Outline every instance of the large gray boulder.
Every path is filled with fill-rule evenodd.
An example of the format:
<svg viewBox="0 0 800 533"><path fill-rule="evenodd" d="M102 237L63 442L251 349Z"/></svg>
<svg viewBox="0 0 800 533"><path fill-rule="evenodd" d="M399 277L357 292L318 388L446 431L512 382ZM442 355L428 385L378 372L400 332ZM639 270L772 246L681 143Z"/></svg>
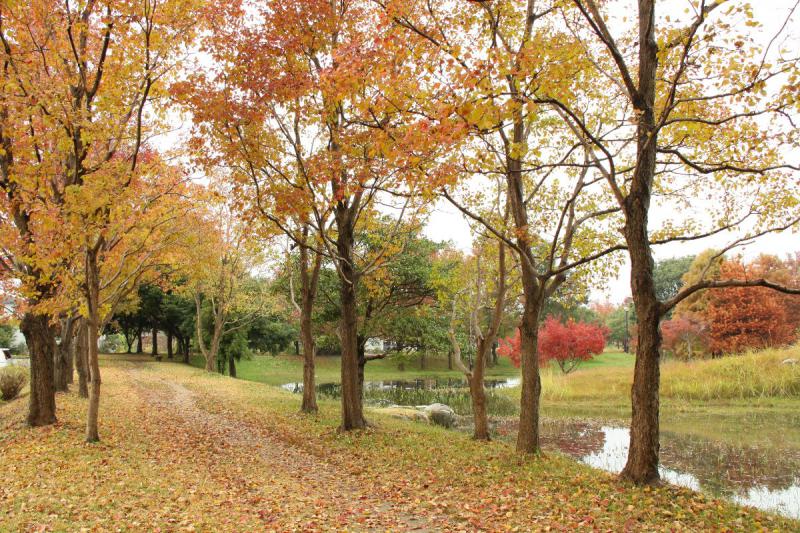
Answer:
<svg viewBox="0 0 800 533"><path fill-rule="evenodd" d="M456 422L456 415L452 408L444 404L438 403L434 403L423 408L423 410L427 416L428 419L434 424L442 426L446 428L450 428L454 426Z"/></svg>

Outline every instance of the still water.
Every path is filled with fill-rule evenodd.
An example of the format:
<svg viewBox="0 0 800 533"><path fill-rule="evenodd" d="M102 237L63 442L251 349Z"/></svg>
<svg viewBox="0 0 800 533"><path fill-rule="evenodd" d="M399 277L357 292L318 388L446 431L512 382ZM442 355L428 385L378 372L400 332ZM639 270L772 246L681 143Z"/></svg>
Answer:
<svg viewBox="0 0 800 533"><path fill-rule="evenodd" d="M661 478L669 482L736 502L800 519L800 447L798 443L758 442L747 442L737 439L727 441L707 438L680 431L666 430L661 433ZM543 423L542 432L543 447L559 450L591 466L615 473L620 472L625 465L629 442L629 431L627 427L590 420L549 419ZM789 415L784 421L793 424L798 421ZM751 427L741 424L742 431L752 431Z"/></svg>

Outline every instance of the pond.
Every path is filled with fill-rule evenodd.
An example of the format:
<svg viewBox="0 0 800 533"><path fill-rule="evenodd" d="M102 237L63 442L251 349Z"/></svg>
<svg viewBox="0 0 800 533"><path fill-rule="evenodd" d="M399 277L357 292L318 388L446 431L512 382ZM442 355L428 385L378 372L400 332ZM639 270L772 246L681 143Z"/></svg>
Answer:
<svg viewBox="0 0 800 533"><path fill-rule="evenodd" d="M664 429L661 433L661 463L660 472L663 479L671 483L794 518L800 519L800 447L797 442L781 442L776 439L766 442L739 440L722 441L685 432ZM593 420L546 419L542 427L542 444L545 449L557 449L591 466L615 473L620 472L625 465L629 442L629 431L627 427ZM742 432L754 431L744 416L737 424ZM800 423L796 416L788 416L782 423L791 424Z"/></svg>
<svg viewBox="0 0 800 533"><path fill-rule="evenodd" d="M364 386L364 400L367 405L376 406L399 405L407 406L426 405L434 403L442 403L448 405L459 415L471 415L471 405L468 385L464 379L456 378L423 378L412 380L365 381ZM497 416L511 416L518 412L517 403L506 396L494 393L496 389L519 386L520 378L509 378L507 379L485 379L488 409L491 414ZM338 399L341 394L341 385L337 383L323 383L316 386L320 398ZM281 387L295 393L302 393L303 383L288 383Z"/></svg>
<svg viewBox="0 0 800 533"><path fill-rule="evenodd" d="M661 450L661 475L666 481L736 502L800 519L800 411L761 408L757 410L713 412L662 413ZM542 444L545 449L558 450L594 467L617 473L625 464L629 440L628 429L623 422L609 420L619 417L601 412L584 413L546 408L542 426ZM396 405L417 406L439 402L449 405L461 416L460 430L469 431L470 400L466 381L458 379L429 378L403 381L369 381L365 383L364 401L373 406ZM487 380L487 397L495 433L499 438L513 438L516 432L518 404L497 390L519 385L519 378ZM340 384L319 384L318 390L320 397L339 398ZM282 387L293 392L302 392L302 383L289 383Z"/></svg>

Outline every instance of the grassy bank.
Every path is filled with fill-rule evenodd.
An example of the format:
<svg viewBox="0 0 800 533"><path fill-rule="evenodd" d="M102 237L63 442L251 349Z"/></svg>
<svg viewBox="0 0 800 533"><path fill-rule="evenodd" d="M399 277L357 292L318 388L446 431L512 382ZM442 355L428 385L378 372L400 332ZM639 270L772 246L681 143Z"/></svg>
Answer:
<svg viewBox="0 0 800 533"><path fill-rule="evenodd" d="M754 399L800 398L800 365L786 365L781 362L789 358L800 358L800 346L794 346L786 349L768 350L710 360L701 360L686 362L672 360L664 362L661 367L661 398L683 402L703 401L726 401L731 402ZM565 375L547 368L542 374L544 400L551 402L584 402L589 401L613 404L628 401L633 373L633 366L592 366L588 365L571 374Z"/></svg>
<svg viewBox="0 0 800 533"><path fill-rule="evenodd" d="M444 531L606 530L737 531L798 529L799 523L673 487L639 489L553 453L537 458L521 458L504 442L479 443L452 431L386 418L375 411L369 413L376 426L365 432L339 434L339 404L323 400L318 417L298 415L299 398L274 387L205 373L183 365L151 362L146 358L103 358L104 388L101 410L101 444L82 443L85 402L72 393L58 396L58 426L31 430L23 425L26 398L0 406L0 450L4 459L0 471L0 530L155 530L186 531L299 530L351 531L367 529L370 523L383 525L382 530L403 531L422 521L428 529ZM342 483L316 485L315 477L327 471ZM293 451L263 458L264 451L275 448ZM398 520L393 527L380 518L390 512ZM276 466L266 459L289 461ZM368 504L350 505L363 497Z"/></svg>

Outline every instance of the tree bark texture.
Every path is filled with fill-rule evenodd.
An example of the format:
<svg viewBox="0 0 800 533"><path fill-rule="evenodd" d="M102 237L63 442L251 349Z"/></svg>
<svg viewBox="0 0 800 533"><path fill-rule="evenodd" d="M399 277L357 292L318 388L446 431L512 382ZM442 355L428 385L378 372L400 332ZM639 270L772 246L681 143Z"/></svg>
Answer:
<svg viewBox="0 0 800 533"><path fill-rule="evenodd" d="M54 357L56 350L55 338L47 315L26 313L21 320L20 329L25 337L30 356L30 388L29 407L27 422L30 426L37 427L53 424L57 421L56 416L54 369Z"/></svg>

